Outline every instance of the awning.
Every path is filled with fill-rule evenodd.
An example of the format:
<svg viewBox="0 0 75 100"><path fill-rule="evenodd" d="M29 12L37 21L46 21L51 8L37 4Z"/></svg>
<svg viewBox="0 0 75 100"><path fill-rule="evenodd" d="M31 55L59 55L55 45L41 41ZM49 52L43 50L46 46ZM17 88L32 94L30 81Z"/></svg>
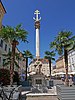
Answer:
<svg viewBox="0 0 75 100"><path fill-rule="evenodd" d="M64 72L57 72L59 73L55 73L55 75L62 75L67 73Z"/></svg>
<svg viewBox="0 0 75 100"><path fill-rule="evenodd" d="M54 73L55 74L50 74L53 76L57 75Z"/></svg>
<svg viewBox="0 0 75 100"><path fill-rule="evenodd" d="M75 71L71 72L68 72L68 74L75 74Z"/></svg>
<svg viewBox="0 0 75 100"><path fill-rule="evenodd" d="M36 74L36 72L30 72L32 73L28 73L31 75Z"/></svg>

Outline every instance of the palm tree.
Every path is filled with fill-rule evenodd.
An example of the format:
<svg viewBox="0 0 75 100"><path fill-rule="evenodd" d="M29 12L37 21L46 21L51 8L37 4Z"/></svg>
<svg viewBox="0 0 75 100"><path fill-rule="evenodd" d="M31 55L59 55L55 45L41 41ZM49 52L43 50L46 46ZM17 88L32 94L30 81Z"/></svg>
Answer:
<svg viewBox="0 0 75 100"><path fill-rule="evenodd" d="M52 60L55 60L54 55L55 57L55 55L54 51L49 52L51 51L45 51L45 56L46 54L45 58L48 59L49 63L50 76L51 79L51 64Z"/></svg>
<svg viewBox="0 0 75 100"><path fill-rule="evenodd" d="M9 26L2 27L2 29L0 31L0 37L6 41L10 41L12 46L12 52L11 61L11 65L10 68L11 66L10 71L10 83L12 86L13 82L13 77L14 67L15 53L15 49L19 42L20 41L27 42L27 33L28 35L27 31L24 30L21 26L21 24L20 24L15 27L14 28Z"/></svg>
<svg viewBox="0 0 75 100"><path fill-rule="evenodd" d="M75 36L72 36L72 32L68 31L69 32L65 31L60 31L62 32L59 32L58 36L54 38L56 39L52 42L51 42L50 46L51 48L55 48L56 51L58 51L58 54L61 55L64 53L65 65L66 72L66 76L65 83L67 87L69 85L68 76L68 52L71 48L72 50L75 44Z"/></svg>
<svg viewBox="0 0 75 100"><path fill-rule="evenodd" d="M28 62L28 58L32 59L33 57L33 56L29 50L25 50L27 51L22 51L24 52L23 55L26 59L26 75L25 79L27 82L27 72Z"/></svg>

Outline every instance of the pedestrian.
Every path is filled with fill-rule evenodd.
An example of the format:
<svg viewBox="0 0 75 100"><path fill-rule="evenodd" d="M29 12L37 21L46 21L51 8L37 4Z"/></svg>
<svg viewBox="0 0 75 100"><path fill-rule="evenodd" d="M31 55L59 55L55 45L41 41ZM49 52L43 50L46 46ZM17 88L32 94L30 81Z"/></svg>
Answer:
<svg viewBox="0 0 75 100"><path fill-rule="evenodd" d="M65 79L65 76L63 75L62 74L61 79L64 83Z"/></svg>
<svg viewBox="0 0 75 100"><path fill-rule="evenodd" d="M75 75L72 75L73 86L74 84L75 86Z"/></svg>
<svg viewBox="0 0 75 100"><path fill-rule="evenodd" d="M72 81L72 75L70 75L69 80L69 86L72 86L73 82Z"/></svg>

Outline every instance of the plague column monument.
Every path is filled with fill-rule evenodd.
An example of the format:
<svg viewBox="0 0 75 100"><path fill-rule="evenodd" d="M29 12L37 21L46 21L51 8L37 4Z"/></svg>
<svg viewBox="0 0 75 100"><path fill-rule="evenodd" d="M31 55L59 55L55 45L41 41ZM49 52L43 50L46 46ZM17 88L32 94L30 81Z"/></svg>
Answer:
<svg viewBox="0 0 75 100"><path fill-rule="evenodd" d="M36 34L36 59L38 60L40 57L40 24L41 16L39 19L39 15L40 13L37 9L34 14L35 14L35 18L33 16L34 21L35 19L35 24Z"/></svg>
<svg viewBox="0 0 75 100"><path fill-rule="evenodd" d="M36 58L34 59L33 60L30 64L29 67L29 74L32 75L38 73L46 75L44 76L49 76L50 75L49 72L50 72L49 69L48 60L43 58L40 58L40 23L41 17L39 17L40 13L38 10L35 10L34 15L35 13L35 17L33 17L33 18L35 22L35 27L36 41ZM48 66L48 67L47 68L47 66Z"/></svg>

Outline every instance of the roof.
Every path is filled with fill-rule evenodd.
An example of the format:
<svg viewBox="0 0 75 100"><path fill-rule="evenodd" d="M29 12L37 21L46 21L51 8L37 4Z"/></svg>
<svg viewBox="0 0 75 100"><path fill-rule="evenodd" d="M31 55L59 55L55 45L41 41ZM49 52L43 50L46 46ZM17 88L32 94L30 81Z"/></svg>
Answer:
<svg viewBox="0 0 75 100"><path fill-rule="evenodd" d="M6 14L6 11L3 5L1 0L0 1L0 2Z"/></svg>
<svg viewBox="0 0 75 100"><path fill-rule="evenodd" d="M38 59L38 62L39 61L43 64L48 64L49 63L48 59L42 58ZM29 65L36 62L37 60L37 59L33 59L33 61L31 61Z"/></svg>

